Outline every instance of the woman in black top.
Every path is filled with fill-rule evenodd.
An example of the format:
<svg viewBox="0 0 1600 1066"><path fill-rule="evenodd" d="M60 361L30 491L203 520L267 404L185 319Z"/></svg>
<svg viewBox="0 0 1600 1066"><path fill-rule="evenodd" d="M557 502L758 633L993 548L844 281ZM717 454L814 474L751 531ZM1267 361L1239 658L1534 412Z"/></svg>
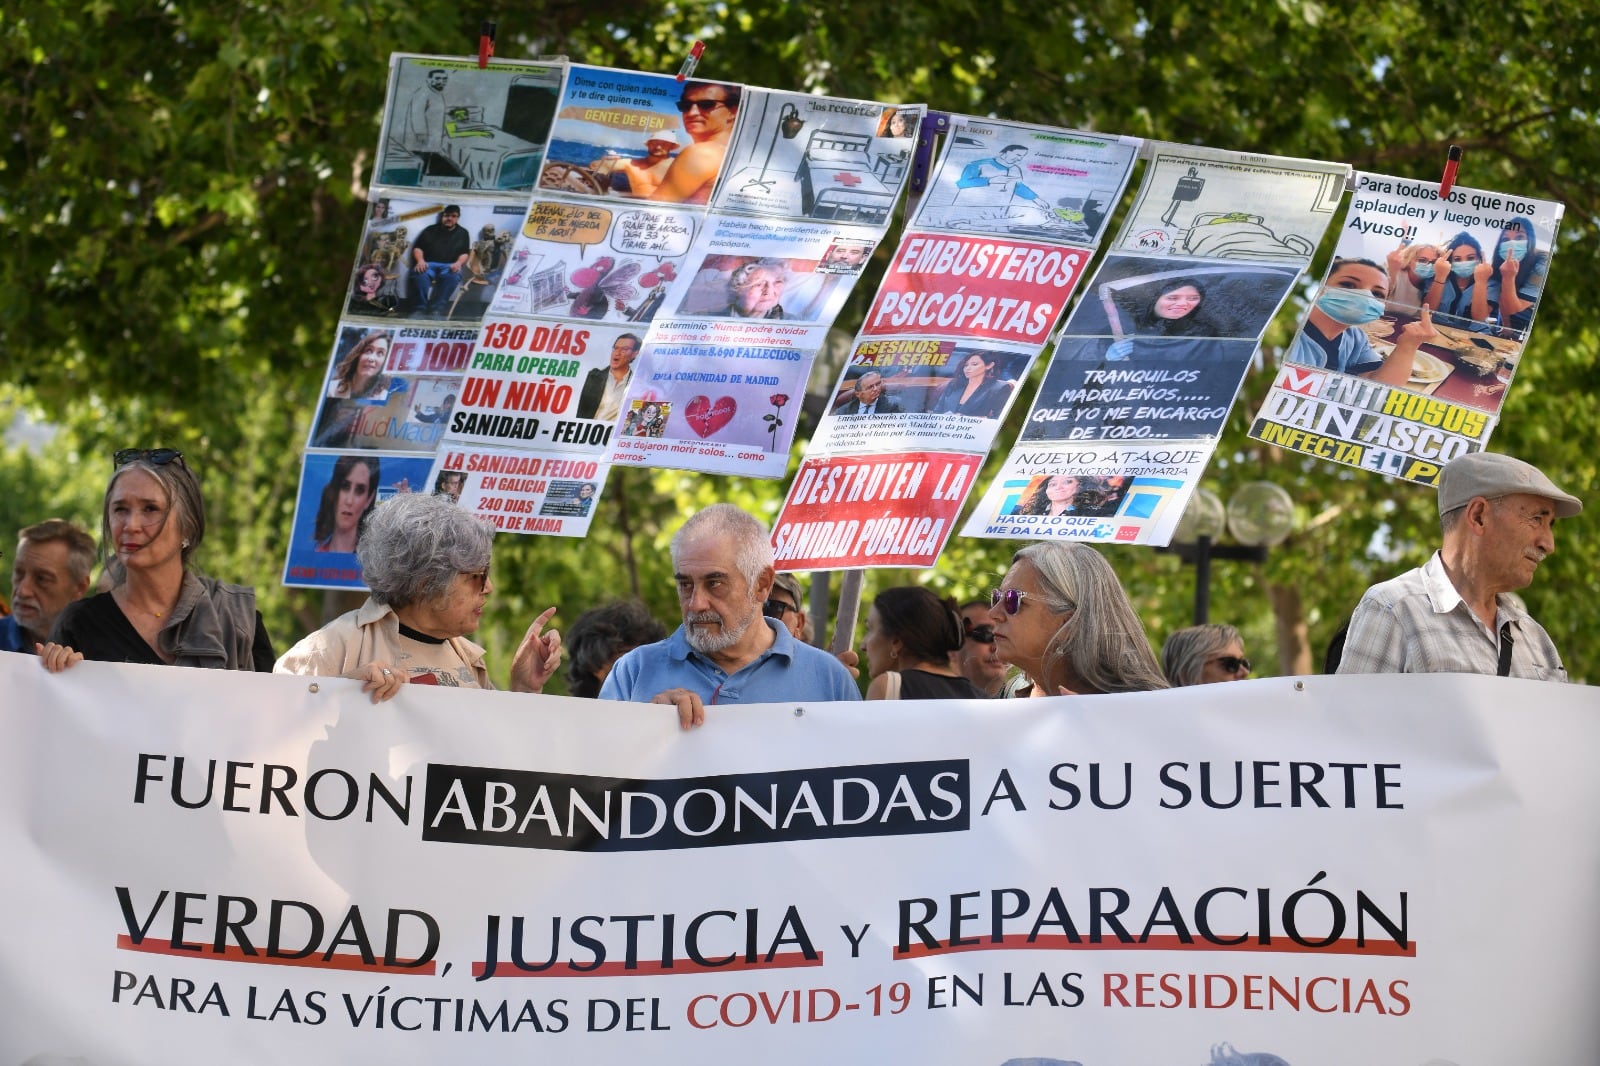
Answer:
<svg viewBox="0 0 1600 1066"><path fill-rule="evenodd" d="M198 480L175 449L126 449L115 454L115 468L103 504L102 544L111 591L69 605L59 616L50 642L42 647L41 662L53 673L85 659L271 672L275 656L250 588L217 582L188 570L189 559L203 538L206 517Z"/></svg>
<svg viewBox="0 0 1600 1066"><path fill-rule="evenodd" d="M903 586L886 589L875 598L868 614L863 650L871 680L865 697L870 700L893 699L983 699L983 694L954 668L949 656L963 644L963 629L954 601L941 601L926 589L916 586Z"/></svg>

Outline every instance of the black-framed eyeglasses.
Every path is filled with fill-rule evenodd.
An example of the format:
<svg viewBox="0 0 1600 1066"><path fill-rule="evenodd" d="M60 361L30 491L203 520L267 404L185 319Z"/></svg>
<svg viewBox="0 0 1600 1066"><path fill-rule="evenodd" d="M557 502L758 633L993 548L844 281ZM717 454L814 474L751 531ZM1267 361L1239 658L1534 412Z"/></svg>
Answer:
<svg viewBox="0 0 1600 1066"><path fill-rule="evenodd" d="M990 595L991 607L1004 605L1005 614L1014 615L1019 612L1026 593L1019 589L1014 588L994 589Z"/></svg>
<svg viewBox="0 0 1600 1066"><path fill-rule="evenodd" d="M764 616L782 621L788 612L798 612L799 608L784 601L773 599L768 599L763 603L762 612Z"/></svg>
<svg viewBox="0 0 1600 1066"><path fill-rule="evenodd" d="M177 449L159 448L157 449L122 449L115 452L113 458L115 469L134 462L144 461L153 465L162 466L176 462L181 466L187 466L183 462L183 453Z"/></svg>
<svg viewBox="0 0 1600 1066"><path fill-rule="evenodd" d="M723 100L709 100L705 99L689 100L680 99L675 105L680 114L686 114L692 110L699 109L703 115L709 113L720 107L729 107L728 103Z"/></svg>
<svg viewBox="0 0 1600 1066"><path fill-rule="evenodd" d="M1240 656L1225 655L1216 657L1211 661L1221 666L1226 673L1238 673L1241 668L1247 673L1252 671L1252 663L1248 658Z"/></svg>
<svg viewBox="0 0 1600 1066"><path fill-rule="evenodd" d="M963 625L964 634L967 639L981 643L990 644L994 643L994 628L992 624L986 624L974 625L971 620L963 618Z"/></svg>

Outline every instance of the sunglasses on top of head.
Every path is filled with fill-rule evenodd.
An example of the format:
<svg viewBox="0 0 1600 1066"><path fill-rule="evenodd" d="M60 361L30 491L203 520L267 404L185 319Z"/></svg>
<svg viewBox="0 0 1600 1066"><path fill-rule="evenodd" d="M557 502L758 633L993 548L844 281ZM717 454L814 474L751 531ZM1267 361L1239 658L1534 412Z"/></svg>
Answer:
<svg viewBox="0 0 1600 1066"><path fill-rule="evenodd" d="M181 451L167 448L149 449L137 449L131 448L116 451L113 456L114 468L119 468L130 463L142 461L158 466L163 466L175 462L183 467L183 455Z"/></svg>

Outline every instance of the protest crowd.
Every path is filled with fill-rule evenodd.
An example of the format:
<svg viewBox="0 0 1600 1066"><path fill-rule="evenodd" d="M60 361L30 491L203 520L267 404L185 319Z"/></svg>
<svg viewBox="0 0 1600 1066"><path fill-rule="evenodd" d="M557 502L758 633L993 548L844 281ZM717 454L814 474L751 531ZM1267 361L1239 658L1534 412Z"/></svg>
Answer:
<svg viewBox="0 0 1600 1066"><path fill-rule="evenodd" d="M532 621L512 660L512 690L539 693L568 657L571 695L672 705L685 728L702 725L712 704L857 700L864 665L869 699L1014 698L1130 692L1249 678L1251 665L1238 630L1228 625L1199 625L1167 634L1159 658L1116 575L1096 548L1076 543L1041 542L1021 548L988 600L957 605L915 585L885 589L871 601L861 650L830 655L806 641L814 632L796 576L775 572L769 531L759 520L731 504L717 504L685 520L671 542L672 565L683 617L671 634L637 602L551 606ZM43 668L57 673L84 659L356 678L375 702L395 697L406 683L492 689L482 648L470 639L495 588L491 575L492 524L467 514L444 493L404 493L370 511L357 549L371 594L365 603L277 654L249 589L200 575L189 564L207 525L198 476L185 457L171 448L118 451L100 515L103 573L89 598L94 541L81 526L55 517L21 529L13 559L11 613L0 620L0 649L38 656ZM1567 676L1554 642L1513 593L1531 583L1541 560L1554 550L1554 523L1579 514L1583 504L1531 465L1501 453L1476 452L1452 461L1440 477L1441 546L1425 565L1375 585L1360 599L1328 660L1341 673L1460 672L1564 681ZM559 609L577 618L566 639L549 624Z"/></svg>

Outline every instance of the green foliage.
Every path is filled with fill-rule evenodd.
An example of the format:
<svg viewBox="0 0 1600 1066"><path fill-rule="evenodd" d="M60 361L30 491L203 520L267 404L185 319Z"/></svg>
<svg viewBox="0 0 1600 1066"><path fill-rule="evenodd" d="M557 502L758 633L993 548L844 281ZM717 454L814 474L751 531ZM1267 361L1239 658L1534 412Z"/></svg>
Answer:
<svg viewBox="0 0 1600 1066"><path fill-rule="evenodd" d="M430 0L264 5L38 1L0 17L0 113L12 134L0 149L0 362L5 368L0 417L20 406L62 430L42 452L0 451L0 534L52 513L95 524L110 450L132 444L180 446L203 471L213 520L202 565L219 577L256 583L280 646L319 622L323 597L277 586L307 419L327 357L358 231L391 52L471 52L479 14ZM1600 21L1578 0L1344 7L1298 0L1228 0L1210 5L946 0L909 4L587 0L519 5L501 13L500 56L564 53L587 62L675 71L693 38L706 40L705 76L1249 151L1330 159L1412 178L1436 178L1448 142L1466 147L1462 184L1562 200L1569 206L1548 290L1493 447L1529 458L1580 494L1596 483L1597 334L1584 279L1600 275L1600 147L1593 116ZM1258 446L1243 436L1268 375L1250 375L1206 481L1221 495L1249 479L1275 480L1296 498L1304 525L1263 567L1217 564L1212 613L1242 625L1258 662L1276 639L1268 588L1299 590L1314 660L1367 583L1421 561L1436 539L1432 492ZM501 672L532 615L557 602L565 624L590 604L638 591L664 620L676 616L665 543L684 515L722 498L774 515L781 484L632 471L614 477L586 542L504 536L496 548L496 600L482 633ZM1585 517L1568 523L1526 600L1563 647L1575 676L1599 674L1600 598L1586 595L1598 538ZM1193 577L1173 557L1135 548L1107 548L1155 637L1188 621ZM953 538L936 571L869 573L865 591L913 580L964 599L993 586L1014 545ZM1290 337L1301 300L1293 299L1267 337L1267 366ZM1001 440L1012 439L1029 389ZM864 293L845 312L858 320Z"/></svg>

